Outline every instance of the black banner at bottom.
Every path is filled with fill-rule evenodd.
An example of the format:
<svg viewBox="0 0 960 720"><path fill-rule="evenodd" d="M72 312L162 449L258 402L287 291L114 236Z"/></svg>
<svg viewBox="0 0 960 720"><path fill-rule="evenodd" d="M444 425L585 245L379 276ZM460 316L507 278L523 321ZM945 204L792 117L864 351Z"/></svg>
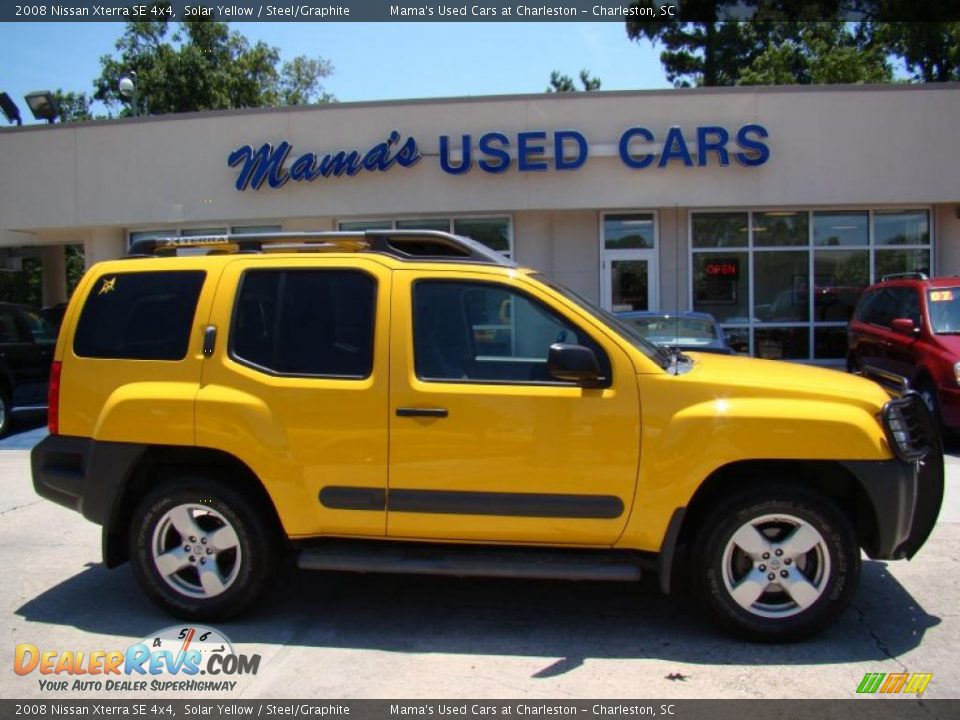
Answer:
<svg viewBox="0 0 960 720"><path fill-rule="evenodd" d="M843 720L874 719L907 720L954 719L960 717L960 700L925 700L913 698L873 696L848 700L487 700L297 700L293 699L241 701L233 700L0 700L0 718L136 717L141 718L297 718L301 720L330 720L335 717L356 720L391 720L395 718L429 717L439 720L451 718L522 719L550 717L625 718L657 717L666 720L744 720L830 719Z"/></svg>

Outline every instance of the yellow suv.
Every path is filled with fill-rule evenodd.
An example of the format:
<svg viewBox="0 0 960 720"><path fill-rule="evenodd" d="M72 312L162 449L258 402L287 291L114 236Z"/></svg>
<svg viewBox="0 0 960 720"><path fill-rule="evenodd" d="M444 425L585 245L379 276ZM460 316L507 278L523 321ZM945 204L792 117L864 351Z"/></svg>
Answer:
<svg viewBox="0 0 960 720"><path fill-rule="evenodd" d="M862 547L871 558L910 558L922 546L935 524L944 491L940 438L919 396L892 398L873 382L837 371L741 357L683 353L650 345L628 325L533 270L522 268L472 240L429 231L370 231L141 240L127 258L98 264L87 273L70 302L57 343L50 388L50 435L32 451L33 480L38 493L103 525L104 563L111 568L129 559L146 594L168 611L184 618L214 620L241 613L263 593L286 552L308 569L631 581L652 570L668 593L680 571L689 574L691 587L719 623L752 639L791 640L817 633L838 617L856 592Z"/></svg>

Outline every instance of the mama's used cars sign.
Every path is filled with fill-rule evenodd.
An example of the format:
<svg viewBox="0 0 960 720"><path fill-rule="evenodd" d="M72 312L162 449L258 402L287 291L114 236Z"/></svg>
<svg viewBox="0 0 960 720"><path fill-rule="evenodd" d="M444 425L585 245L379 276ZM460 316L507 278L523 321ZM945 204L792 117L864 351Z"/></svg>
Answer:
<svg viewBox="0 0 960 720"><path fill-rule="evenodd" d="M270 188L281 188L288 182L311 182L323 178L354 176L362 172L385 172L396 166L411 167L423 160L423 153L415 138L393 130L385 139L366 149L342 149L325 152L295 152L291 142L284 140L276 144L264 143L257 148L247 144L237 148L228 155L228 165L240 170L235 185L238 190L259 189L266 183ZM439 135L437 156L440 169L451 176L465 174L475 167L484 172L498 174L515 168L517 172L570 171L581 168L592 152L585 135L575 130L533 130L509 135L495 130L476 137L466 134L459 136L459 148L448 135ZM719 126L697 126L689 135L679 126L670 127L661 139L646 127L636 126L623 131L614 153L605 147L598 155L617 155L626 166L635 169L681 165L687 167L728 166L732 160L747 167L761 166L770 159L770 150L765 140L769 135L765 127L757 124L746 124L734 130Z"/></svg>

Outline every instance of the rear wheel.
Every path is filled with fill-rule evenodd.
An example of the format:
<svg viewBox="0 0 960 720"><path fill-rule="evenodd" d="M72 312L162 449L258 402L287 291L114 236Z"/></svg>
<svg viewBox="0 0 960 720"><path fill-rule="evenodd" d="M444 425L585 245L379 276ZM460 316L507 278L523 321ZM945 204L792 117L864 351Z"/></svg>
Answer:
<svg viewBox="0 0 960 720"><path fill-rule="evenodd" d="M693 561L693 587L709 614L728 630L752 640L779 642L800 640L818 633L834 622L848 606L856 591L860 569L859 547L851 523L833 503L803 488L790 486L778 486L744 493L732 499L711 514L695 542Z"/></svg>
<svg viewBox="0 0 960 720"><path fill-rule="evenodd" d="M133 516L129 553L136 577L151 599L173 615L192 620L222 620L243 612L262 595L276 566L279 547L270 524L246 497L223 481L198 476L177 478L153 489L142 500Z"/></svg>

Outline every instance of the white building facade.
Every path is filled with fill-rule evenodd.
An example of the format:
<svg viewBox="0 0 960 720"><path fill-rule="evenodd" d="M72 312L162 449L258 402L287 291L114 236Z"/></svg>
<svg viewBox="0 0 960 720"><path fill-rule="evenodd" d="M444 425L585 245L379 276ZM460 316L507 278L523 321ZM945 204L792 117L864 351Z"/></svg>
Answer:
<svg viewBox="0 0 960 720"><path fill-rule="evenodd" d="M63 244L83 244L87 264L123 255L132 239L145 236L305 229L428 228L467 234L543 272L609 309L701 310L712 313L753 355L825 363L843 361L847 320L861 288L889 273L960 274L960 85L743 88L564 94L370 103L164 116L114 121L3 129L0 135L0 244L10 255L30 247L44 259L44 303L64 300Z"/></svg>

